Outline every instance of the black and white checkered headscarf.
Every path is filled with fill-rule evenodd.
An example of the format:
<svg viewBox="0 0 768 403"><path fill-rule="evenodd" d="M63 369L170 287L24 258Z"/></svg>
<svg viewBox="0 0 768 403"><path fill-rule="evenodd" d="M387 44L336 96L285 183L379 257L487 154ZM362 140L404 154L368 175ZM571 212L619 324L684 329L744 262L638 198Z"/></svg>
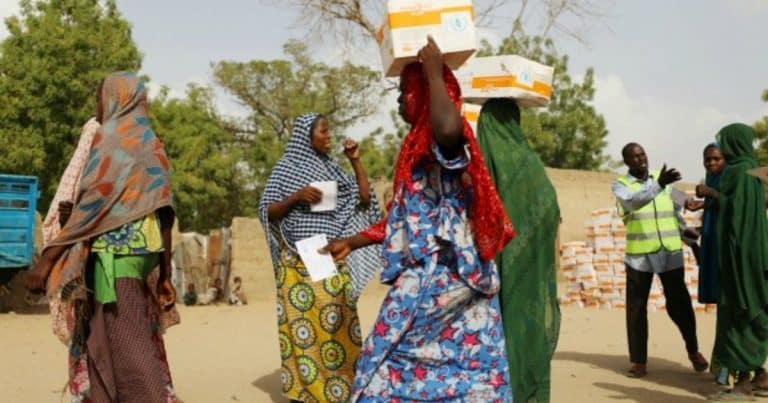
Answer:
<svg viewBox="0 0 768 403"><path fill-rule="evenodd" d="M294 125L292 136L287 145L283 156L274 167L268 179L259 207L260 218L266 230L274 265L276 264L279 250L279 241L277 236L281 236L289 248L296 248L294 242L320 234L324 234L331 240L357 233L380 219L381 211L372 191L370 206L364 210L359 209L359 188L355 180L344 171L341 166L328 156L317 153L311 143L312 130L315 122L322 116L313 112L299 116ZM307 204L298 204L279 222L268 223L267 209L270 204L282 201L290 195L313 182L320 181L336 181L338 190L336 210L324 212L312 212ZM363 248L355 252L348 260L357 294L376 273L381 264L380 257L380 246Z"/></svg>

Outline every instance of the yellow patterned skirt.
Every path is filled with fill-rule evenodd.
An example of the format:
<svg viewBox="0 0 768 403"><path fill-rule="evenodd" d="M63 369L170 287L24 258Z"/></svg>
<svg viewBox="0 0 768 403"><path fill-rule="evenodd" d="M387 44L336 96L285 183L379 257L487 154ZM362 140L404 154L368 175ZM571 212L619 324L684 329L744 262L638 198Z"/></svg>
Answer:
<svg viewBox="0 0 768 403"><path fill-rule="evenodd" d="M362 342L356 302L352 297L352 286L347 267L341 263L338 267L339 274L319 282L312 282L304 265L299 257L283 246L280 251L276 274L279 341L282 363L281 374L282 392L286 397L306 402L347 402L350 396L355 374L355 363L360 351Z"/></svg>

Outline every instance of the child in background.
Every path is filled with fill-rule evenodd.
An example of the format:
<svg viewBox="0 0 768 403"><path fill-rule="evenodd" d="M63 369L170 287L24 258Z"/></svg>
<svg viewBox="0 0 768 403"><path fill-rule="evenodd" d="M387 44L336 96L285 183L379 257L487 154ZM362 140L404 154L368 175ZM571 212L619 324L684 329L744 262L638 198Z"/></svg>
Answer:
<svg viewBox="0 0 768 403"><path fill-rule="evenodd" d="M196 291L195 286L193 283L189 283L187 288L187 292L183 295L183 301L186 307L187 306L192 306L197 304L198 297Z"/></svg>
<svg viewBox="0 0 768 403"><path fill-rule="evenodd" d="M241 277L237 276L233 280L233 284L231 288L229 297L228 301L230 305L243 305L247 304L247 300L245 294L242 289L242 281Z"/></svg>

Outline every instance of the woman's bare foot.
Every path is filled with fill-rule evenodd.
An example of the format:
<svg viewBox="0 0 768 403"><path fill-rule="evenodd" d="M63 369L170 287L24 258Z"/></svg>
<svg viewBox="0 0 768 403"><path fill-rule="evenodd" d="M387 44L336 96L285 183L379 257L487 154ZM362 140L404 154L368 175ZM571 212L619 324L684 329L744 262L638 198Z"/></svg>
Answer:
<svg viewBox="0 0 768 403"><path fill-rule="evenodd" d="M753 392L753 388L749 372L740 373L738 377L737 381L734 385L733 392L736 393L747 396L752 396Z"/></svg>
<svg viewBox="0 0 768 403"><path fill-rule="evenodd" d="M707 400L722 402L734 402L755 401L752 385L750 378L750 372L740 373L737 381L732 389L721 391L709 396Z"/></svg>
<svg viewBox="0 0 768 403"><path fill-rule="evenodd" d="M760 397L768 397L768 374L764 368L759 368L761 369L756 370L754 376L751 381L753 392L754 395Z"/></svg>

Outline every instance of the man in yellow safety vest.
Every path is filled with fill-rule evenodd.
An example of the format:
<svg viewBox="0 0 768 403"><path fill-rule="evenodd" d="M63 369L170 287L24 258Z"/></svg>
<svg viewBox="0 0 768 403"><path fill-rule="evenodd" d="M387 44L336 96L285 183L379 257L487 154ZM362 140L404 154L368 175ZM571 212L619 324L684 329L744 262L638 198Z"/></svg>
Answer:
<svg viewBox="0 0 768 403"><path fill-rule="evenodd" d="M682 334L690 361L697 372L705 371L709 365L699 351L696 330L696 323L690 295L684 281L684 262L682 249L685 225L680 212L681 207L676 205L671 197L671 184L681 179L681 175L676 169L664 167L659 171L649 172L647 157L644 150L639 144L629 143L622 150L622 156L629 173L618 178L612 185L612 190L617 200L617 208L626 226L626 250L625 261L627 282L626 293L626 320L631 367L627 376L642 377L646 375L648 329L647 314L648 299L654 274L659 274L663 288L667 312Z"/></svg>

